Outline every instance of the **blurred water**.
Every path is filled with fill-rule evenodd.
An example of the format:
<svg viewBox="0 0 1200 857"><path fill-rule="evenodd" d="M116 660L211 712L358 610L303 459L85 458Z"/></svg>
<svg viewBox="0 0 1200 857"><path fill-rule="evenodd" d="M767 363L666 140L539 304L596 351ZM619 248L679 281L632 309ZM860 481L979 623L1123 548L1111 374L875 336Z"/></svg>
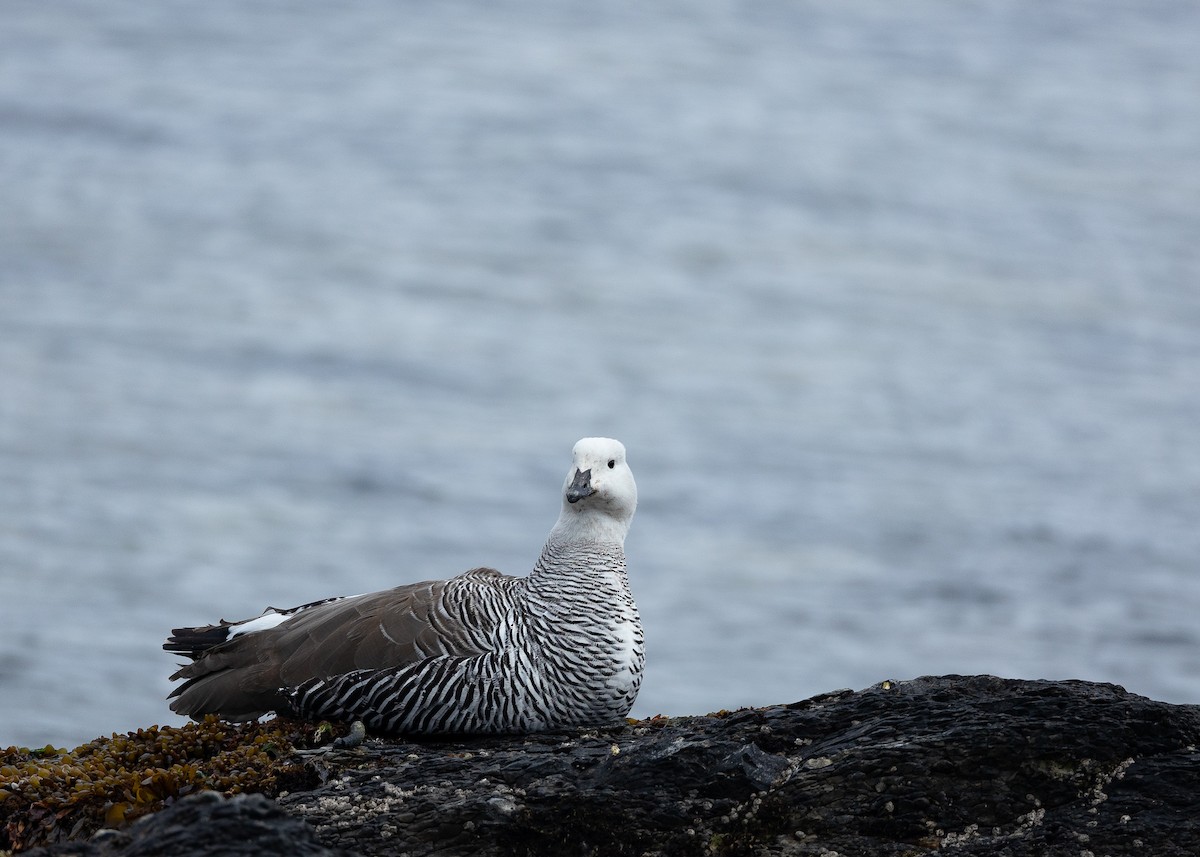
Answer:
<svg viewBox="0 0 1200 857"><path fill-rule="evenodd" d="M1185 2L991 3L536 3L151 3L5 4L0 26L0 743L73 745L105 732L176 721L163 702L173 661L158 649L168 628L489 565L526 572L557 513L557 490L578 436L607 433L626 442L643 498L627 548L650 657L637 716L789 701L838 687L947 671L1108 680L1165 700L1199 703L1200 337L1200 7Z"/></svg>

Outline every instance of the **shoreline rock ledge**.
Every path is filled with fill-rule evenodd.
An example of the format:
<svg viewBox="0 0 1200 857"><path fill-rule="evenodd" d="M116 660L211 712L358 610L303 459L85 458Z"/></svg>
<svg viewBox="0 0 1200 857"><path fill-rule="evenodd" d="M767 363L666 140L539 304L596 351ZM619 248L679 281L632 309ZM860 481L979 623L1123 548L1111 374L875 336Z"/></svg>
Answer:
<svg viewBox="0 0 1200 857"><path fill-rule="evenodd" d="M878 684L860 692L838 691L795 703L693 717L655 718L608 730L437 741L368 738L362 746L313 758L319 786L276 796L199 794L185 799L126 828L25 853L45 855L192 854L401 855L921 855L943 850L960 855L1200 855L1200 706L1159 703L1113 685L1074 681L1022 681L983 676L944 676Z"/></svg>

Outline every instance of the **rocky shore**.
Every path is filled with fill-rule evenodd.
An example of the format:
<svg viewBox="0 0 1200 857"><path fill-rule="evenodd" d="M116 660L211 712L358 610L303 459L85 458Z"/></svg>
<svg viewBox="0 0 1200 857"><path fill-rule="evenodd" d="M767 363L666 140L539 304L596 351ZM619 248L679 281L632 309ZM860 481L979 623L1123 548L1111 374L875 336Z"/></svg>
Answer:
<svg viewBox="0 0 1200 857"><path fill-rule="evenodd" d="M289 776L272 796L196 791L131 824L24 852L41 855L334 855L922 855L945 849L961 855L1200 855L1200 708L1152 701L1111 685L1082 682L1018 681L985 676L943 676L880 684L859 692L839 691L799 702L704 716L648 719L610 730L422 742L369 738L357 748L286 760L304 774ZM0 807L0 827L16 818L12 790Z"/></svg>

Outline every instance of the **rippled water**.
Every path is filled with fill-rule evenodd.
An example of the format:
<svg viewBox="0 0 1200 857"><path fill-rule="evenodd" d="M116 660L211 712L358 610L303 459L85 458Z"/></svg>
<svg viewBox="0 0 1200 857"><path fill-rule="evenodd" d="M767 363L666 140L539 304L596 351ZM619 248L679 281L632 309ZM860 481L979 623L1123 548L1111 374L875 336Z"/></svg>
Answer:
<svg viewBox="0 0 1200 857"><path fill-rule="evenodd" d="M102 733L166 721L171 658L159 650L168 628L453 573L480 563L523 574L557 514L559 484L578 436L607 433L626 442L642 495L627 553L648 636L648 668L637 716L790 701L834 688L944 671L1108 680L1165 700L1199 703L1200 409L1200 8L1190 3L670 3L645 6L568 3L136 3L6 4L0 28L0 744L75 744Z"/></svg>

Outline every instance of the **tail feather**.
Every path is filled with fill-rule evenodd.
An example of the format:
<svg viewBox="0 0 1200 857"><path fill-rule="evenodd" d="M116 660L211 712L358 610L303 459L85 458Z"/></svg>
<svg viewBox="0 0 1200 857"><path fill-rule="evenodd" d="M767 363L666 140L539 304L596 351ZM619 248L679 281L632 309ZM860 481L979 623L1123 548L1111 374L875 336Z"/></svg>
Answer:
<svg viewBox="0 0 1200 857"><path fill-rule="evenodd" d="M194 661L203 656L205 652L229 639L231 623L223 622L216 625L180 628L174 629L163 645L165 651L183 654Z"/></svg>

